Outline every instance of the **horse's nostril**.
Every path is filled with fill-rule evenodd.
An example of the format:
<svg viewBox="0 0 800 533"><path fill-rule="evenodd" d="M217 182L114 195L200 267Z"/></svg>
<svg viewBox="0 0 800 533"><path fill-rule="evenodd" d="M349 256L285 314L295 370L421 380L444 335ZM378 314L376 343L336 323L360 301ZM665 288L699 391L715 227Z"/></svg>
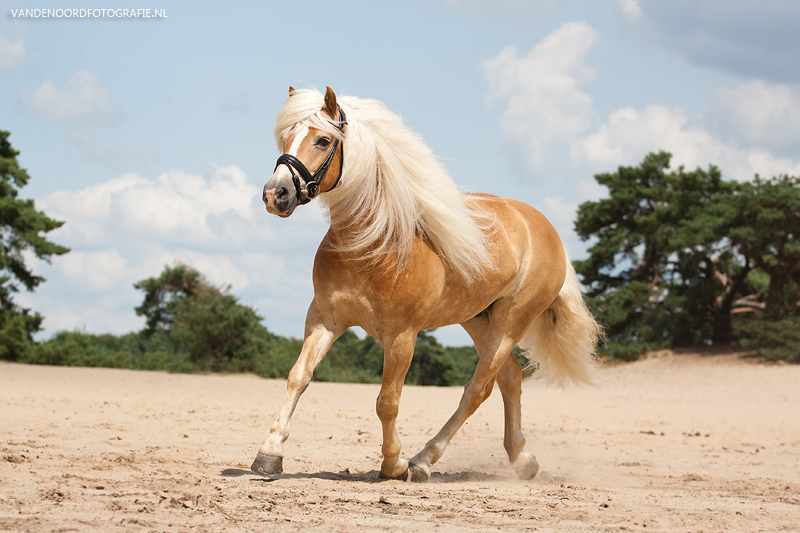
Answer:
<svg viewBox="0 0 800 533"><path fill-rule="evenodd" d="M284 187L278 187L275 193L277 198L279 198L279 199L284 197L288 194L288 190Z"/></svg>

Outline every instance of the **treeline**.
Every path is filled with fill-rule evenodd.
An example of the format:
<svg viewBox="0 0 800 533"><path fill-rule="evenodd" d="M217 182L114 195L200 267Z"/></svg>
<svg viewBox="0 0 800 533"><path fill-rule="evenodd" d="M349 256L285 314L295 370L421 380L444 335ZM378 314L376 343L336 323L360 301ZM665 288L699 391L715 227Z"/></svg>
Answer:
<svg viewBox="0 0 800 533"><path fill-rule="evenodd" d="M607 334L601 353L630 361L649 350L671 347L709 345L736 345L757 349L768 359L800 362L800 177L783 176L744 182L726 181L714 165L705 170L670 169L670 153L649 153L638 167L619 167L616 172L595 175L596 181L608 189L608 197L580 205L574 229L589 244L587 259L574 261L590 306ZM266 330L255 310L238 302L227 287L214 287L197 271L185 265L167 266L160 275L134 284L145 295L136 313L147 321L144 330L120 336L61 331L45 342L33 342L44 318L38 312L18 306L13 297L22 289L34 291L43 280L24 263L27 256L49 261L51 257L68 253L70 249L47 240L47 234L64 224L35 209L34 200L19 198L19 191L30 180L8 139L10 133L0 130L0 359L37 364L108 367L186 372L250 372L269 378L286 377L302 347L301 340L278 336ZM474 347L443 348L429 332L420 332L406 383L426 385L462 385L470 378L478 358ZM314 378L329 381L380 382L384 349L371 337L360 339L350 330L335 342Z"/></svg>
<svg viewBox="0 0 800 533"><path fill-rule="evenodd" d="M166 266L160 276L143 280L133 285L144 292L144 301L135 311L146 318L144 330L120 336L108 334L99 335L76 331L61 331L47 341L36 344L32 343L4 358L30 364L101 367L192 373L221 372L227 373L248 372L267 378L286 378L301 349L303 341L271 334L262 324L260 316L250 307L242 304L224 287L214 287L197 270L185 265ZM413 361L406 380L407 384L445 386L466 384L474 370L478 357L474 347L444 347L427 331L418 335ZM347 331L333 345L314 375L314 379L321 381L376 383L381 381L383 366L383 347L371 337L361 339L351 331Z"/></svg>
<svg viewBox="0 0 800 533"><path fill-rule="evenodd" d="M682 167L670 171L670 153L650 153L638 167L619 167L616 172L595 175L596 180L607 188L610 197L580 205L575 226L578 235L591 243L588 260L576 261L576 269L586 287L588 303L607 332L606 353L617 358L634 359L647 350L669 347L707 345L735 345L756 348L769 359L800 362L800 178L787 176L743 182L725 181L717 167L687 171Z"/></svg>

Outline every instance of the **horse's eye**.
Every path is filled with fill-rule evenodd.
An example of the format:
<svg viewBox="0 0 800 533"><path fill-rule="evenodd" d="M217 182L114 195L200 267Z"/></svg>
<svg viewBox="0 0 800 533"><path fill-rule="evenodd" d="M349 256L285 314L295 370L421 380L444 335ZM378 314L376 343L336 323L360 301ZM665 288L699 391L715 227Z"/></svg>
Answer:
<svg viewBox="0 0 800 533"><path fill-rule="evenodd" d="M328 147L329 146L331 142L328 138L322 137L316 141L317 146L324 148Z"/></svg>

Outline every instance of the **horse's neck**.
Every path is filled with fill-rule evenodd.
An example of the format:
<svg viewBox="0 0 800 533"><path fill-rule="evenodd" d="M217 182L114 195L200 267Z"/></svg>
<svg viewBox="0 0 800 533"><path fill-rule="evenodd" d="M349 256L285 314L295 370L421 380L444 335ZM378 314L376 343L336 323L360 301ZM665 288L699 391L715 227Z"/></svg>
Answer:
<svg viewBox="0 0 800 533"><path fill-rule="evenodd" d="M339 204L329 202L327 205L329 212L330 227L326 239L331 244L338 248L346 249L352 247L360 237L364 235L370 224L369 220L362 220L358 219L358 215L354 215L346 209L341 208ZM377 246L377 244L364 251L367 253L373 251Z"/></svg>
<svg viewBox="0 0 800 533"><path fill-rule="evenodd" d="M350 226L336 227L331 225L319 249L333 253L335 257L349 269L352 269L371 272L371 276L377 275L395 277L398 272L399 261L396 255L388 251L378 252L379 243L374 243L366 247L353 250L354 236L358 230L357 226ZM422 243L421 238L414 236L415 247Z"/></svg>
<svg viewBox="0 0 800 533"><path fill-rule="evenodd" d="M324 243L329 249L336 250L348 250L353 248L356 243L360 230L359 224L355 223L353 224L331 224L327 233ZM375 253L379 246L379 243L374 243L366 247L359 247L358 250L348 254L354 257L348 257L348 260L352 260L362 256L368 256Z"/></svg>

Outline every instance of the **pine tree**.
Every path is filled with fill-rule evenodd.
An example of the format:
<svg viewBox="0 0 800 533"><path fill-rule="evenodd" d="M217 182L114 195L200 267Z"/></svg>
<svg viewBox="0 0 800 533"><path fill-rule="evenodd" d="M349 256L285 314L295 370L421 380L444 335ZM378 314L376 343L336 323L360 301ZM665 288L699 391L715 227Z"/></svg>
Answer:
<svg viewBox="0 0 800 533"><path fill-rule="evenodd" d="M25 262L24 253L32 253L37 258L49 262L51 256L66 254L70 249L47 240L46 233L62 226L65 222L55 220L36 210L33 199L19 199L19 192L30 179L25 169L21 168L17 160L19 152L14 150L8 139L10 132L0 130L0 358L17 361L27 352L32 342L32 335L40 329L44 317L38 313L21 307L14 302L14 296L22 287L31 292L45 280L40 276L35 275Z"/></svg>

